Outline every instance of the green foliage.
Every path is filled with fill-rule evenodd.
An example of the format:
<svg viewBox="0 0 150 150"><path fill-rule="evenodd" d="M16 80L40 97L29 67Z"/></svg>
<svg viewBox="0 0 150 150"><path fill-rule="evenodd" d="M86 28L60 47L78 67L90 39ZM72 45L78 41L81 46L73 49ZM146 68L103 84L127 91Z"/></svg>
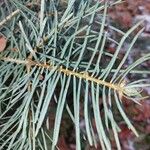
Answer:
<svg viewBox="0 0 150 150"><path fill-rule="evenodd" d="M145 78L131 82L126 82L126 76L130 73L144 73L144 71L134 70L142 63L150 59L150 54L147 54L137 60L126 68L124 66L128 56L136 40L143 30L143 27L131 40L130 36L133 31L143 23L141 22L135 25L125 33L112 26L107 24L107 8L120 2L113 3L91 2L93 1L57 0L41 0L40 2L23 0L24 1L10 0L3 4L8 7L1 7L0 13L1 13L0 19L6 23L0 26L1 30L8 38L8 43L7 49L0 53L0 149L12 149L16 150L37 149L51 150L55 149L57 144L64 110L67 111L75 127L76 143L76 149L81 150L81 139L82 135L90 144L96 146L100 141L102 149L111 149L109 130L112 129L118 149L121 149L118 134L120 130L111 107L116 107L120 113L124 121L131 130L138 136L137 132L125 113L122 103L122 98L125 97L139 104L139 100L143 98L139 89L150 85ZM54 130L50 132L45 122L50 115L50 113L54 106L56 111L55 117ZM117 43L117 48L114 54L107 52L105 47L108 41ZM110 28L122 35L122 39L111 39L105 27ZM121 61L118 56L124 43L129 38L131 42ZM11 12L18 11L13 15L8 19L4 21L7 15L7 8ZM80 129L80 120L84 119L85 125L85 129ZM104 107L104 112L100 112L100 97ZM83 107L84 117L82 118L80 113L81 107ZM96 125L96 133L94 132L93 117ZM70 100L73 106L70 105ZM52 105L54 102L56 105Z"/></svg>

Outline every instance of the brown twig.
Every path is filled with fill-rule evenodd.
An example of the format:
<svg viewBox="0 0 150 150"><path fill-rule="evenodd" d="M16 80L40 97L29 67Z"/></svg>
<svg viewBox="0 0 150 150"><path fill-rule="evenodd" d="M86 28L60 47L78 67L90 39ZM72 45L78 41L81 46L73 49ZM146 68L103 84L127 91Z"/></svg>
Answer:
<svg viewBox="0 0 150 150"><path fill-rule="evenodd" d="M83 72L78 72L61 67L63 66L56 67L58 66L52 66L54 65L43 63L45 64L41 63L36 63L36 62L29 59L25 60L13 59L14 58L5 57L7 58L2 58L0 59L5 61L12 62L19 64L25 64L27 66L35 66L47 69L51 69L49 70L56 68L56 72L57 71L69 76L75 76L75 77L90 81L96 83L100 85L103 85L110 88L118 91L119 92L124 93L125 91L124 86L126 85L118 84L120 85L111 83L98 79L93 77L88 74L89 73Z"/></svg>
<svg viewBox="0 0 150 150"><path fill-rule="evenodd" d="M10 20L20 12L20 10L18 9L13 12L0 22L0 27L2 27L6 22Z"/></svg>
<svg viewBox="0 0 150 150"><path fill-rule="evenodd" d="M90 81L91 82L96 83L96 84L105 86L114 90L118 92L120 100L122 97L126 97L133 100L133 96L137 98L136 99L138 98L138 100L149 98L147 96L143 97L142 96L140 91L139 91L135 88L130 88L126 87L126 83L124 79L121 83L113 83L102 80L94 77L88 74L88 72L77 72L73 70L67 69L69 68L64 68L61 66L56 66L53 64L42 63L38 63L32 60L28 57L28 59L23 60L15 59L8 57L4 57L0 60L11 62L18 64L23 64L27 66L27 72L29 73L32 66L36 66L40 68L44 68L49 70L54 69L58 72L62 73L68 76L74 76L81 79ZM141 104L135 100L133 101L139 104Z"/></svg>

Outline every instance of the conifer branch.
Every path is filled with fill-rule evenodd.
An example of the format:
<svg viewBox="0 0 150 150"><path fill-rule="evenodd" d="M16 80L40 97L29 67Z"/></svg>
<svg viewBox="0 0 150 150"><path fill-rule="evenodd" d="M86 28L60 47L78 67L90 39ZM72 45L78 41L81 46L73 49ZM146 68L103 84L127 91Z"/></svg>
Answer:
<svg viewBox="0 0 150 150"><path fill-rule="evenodd" d="M15 16L18 14L19 14L20 10L18 9L13 12L0 22L0 27L2 27L5 23L9 21Z"/></svg>
<svg viewBox="0 0 150 150"><path fill-rule="evenodd" d="M102 85L107 87L113 89L122 93L126 93L124 92L124 88L123 84L115 84L107 82L103 80L98 79L89 75L88 72L76 72L67 68L63 68L61 65L60 67L51 65L46 63L45 64L41 63L36 63L36 62L29 59L25 60L13 59L14 58L4 57L6 58L1 58L1 60L2 60L15 63L18 64L23 64L29 66L27 65L33 66L42 67L40 68L51 69L49 70L56 68L56 71L60 72L69 76L75 76L75 77L90 81L100 85Z"/></svg>

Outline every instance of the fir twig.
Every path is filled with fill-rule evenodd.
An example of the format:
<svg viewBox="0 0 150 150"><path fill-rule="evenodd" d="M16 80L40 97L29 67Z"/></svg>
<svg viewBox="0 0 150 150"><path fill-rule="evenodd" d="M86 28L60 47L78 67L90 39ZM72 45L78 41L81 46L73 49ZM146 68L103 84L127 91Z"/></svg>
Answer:
<svg viewBox="0 0 150 150"><path fill-rule="evenodd" d="M0 22L0 27L2 27L5 23L9 21L15 16L18 14L19 14L20 10L18 9L13 12Z"/></svg>

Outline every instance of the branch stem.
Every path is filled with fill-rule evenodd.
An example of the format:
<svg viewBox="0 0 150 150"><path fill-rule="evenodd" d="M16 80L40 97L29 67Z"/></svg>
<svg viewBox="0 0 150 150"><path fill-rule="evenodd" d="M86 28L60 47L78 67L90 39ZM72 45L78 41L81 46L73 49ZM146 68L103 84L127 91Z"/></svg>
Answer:
<svg viewBox="0 0 150 150"><path fill-rule="evenodd" d="M123 90L124 92L124 87L120 85L122 84L115 84L101 80L91 76L86 72L76 72L72 70L70 70L66 68L63 68L61 65L60 67L44 63L38 63L29 59L27 60L22 60L10 58L8 57L4 57L6 58L1 58L1 60L2 60L15 63L18 64L23 64L32 66L36 66L47 69L52 70L50 69L57 68L56 71L63 73L69 76L74 76L78 78L84 79L95 83L101 85L105 86L112 89L117 90L119 92L124 93Z"/></svg>
<svg viewBox="0 0 150 150"><path fill-rule="evenodd" d="M2 27L6 22L10 20L20 12L20 10L18 9L13 12L0 22L0 27Z"/></svg>

